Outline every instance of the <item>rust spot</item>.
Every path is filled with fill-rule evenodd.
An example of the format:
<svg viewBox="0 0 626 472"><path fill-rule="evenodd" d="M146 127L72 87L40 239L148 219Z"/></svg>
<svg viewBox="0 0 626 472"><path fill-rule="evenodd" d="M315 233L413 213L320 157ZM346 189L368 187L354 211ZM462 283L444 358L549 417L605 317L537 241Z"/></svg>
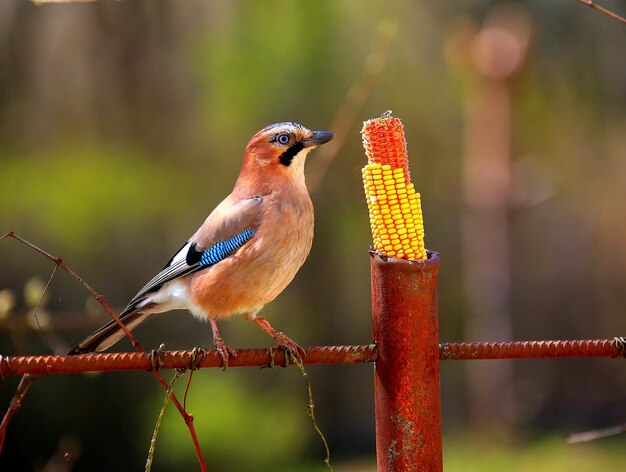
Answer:
<svg viewBox="0 0 626 472"><path fill-rule="evenodd" d="M399 454L397 450L396 451L397 442L395 439L391 441L389 447L387 456L388 460L388 469L384 469L390 472L394 472L394 467L393 465L396 461L399 456Z"/></svg>

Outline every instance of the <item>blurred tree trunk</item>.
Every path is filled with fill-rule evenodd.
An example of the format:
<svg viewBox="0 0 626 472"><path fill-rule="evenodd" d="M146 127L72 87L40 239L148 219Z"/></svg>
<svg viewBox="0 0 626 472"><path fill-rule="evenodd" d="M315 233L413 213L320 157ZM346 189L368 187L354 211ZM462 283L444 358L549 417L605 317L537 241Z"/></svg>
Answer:
<svg viewBox="0 0 626 472"><path fill-rule="evenodd" d="M511 150L511 103L510 80L521 64L527 48L529 27L524 11L514 5L502 5L492 11L480 31L464 29L449 44L455 48L453 59L463 77L464 122L465 132L462 176L464 206L461 219L463 262L463 283L470 316L466 323L466 341L504 341L512 338L511 319L510 232L509 217L512 191ZM512 390L513 373L511 361L468 362L468 384L469 420L473 427L506 431L514 413Z"/></svg>

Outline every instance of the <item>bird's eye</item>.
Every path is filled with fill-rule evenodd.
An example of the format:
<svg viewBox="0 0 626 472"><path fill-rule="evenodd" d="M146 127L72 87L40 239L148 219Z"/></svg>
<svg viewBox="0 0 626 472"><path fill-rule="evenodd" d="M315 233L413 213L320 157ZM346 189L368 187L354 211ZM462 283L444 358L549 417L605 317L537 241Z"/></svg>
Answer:
<svg viewBox="0 0 626 472"><path fill-rule="evenodd" d="M290 140L290 136L287 134L281 134L276 137L276 140L279 144L284 145L288 144Z"/></svg>

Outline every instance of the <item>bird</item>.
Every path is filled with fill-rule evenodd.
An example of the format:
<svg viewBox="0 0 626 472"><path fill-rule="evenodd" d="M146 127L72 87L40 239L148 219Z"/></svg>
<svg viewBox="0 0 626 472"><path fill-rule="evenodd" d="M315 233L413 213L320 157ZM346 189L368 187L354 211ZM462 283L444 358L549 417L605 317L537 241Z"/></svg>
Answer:
<svg viewBox="0 0 626 472"><path fill-rule="evenodd" d="M236 352L226 345L218 330L217 321L241 314L272 337L276 345L301 360L305 352L296 342L274 328L259 313L264 306L273 300L287 287L307 258L312 245L314 224L314 210L305 182L304 166L307 153L334 138L333 132L311 130L295 122L282 122L267 126L253 136L246 147L240 172L232 191L209 215L198 229L169 260L165 265L130 301L118 317L130 331L154 315L178 309L186 309L196 317L210 323L215 347L226 366ZM70 351L70 355L104 351L124 337L124 332L115 320L111 320L87 337Z"/></svg>

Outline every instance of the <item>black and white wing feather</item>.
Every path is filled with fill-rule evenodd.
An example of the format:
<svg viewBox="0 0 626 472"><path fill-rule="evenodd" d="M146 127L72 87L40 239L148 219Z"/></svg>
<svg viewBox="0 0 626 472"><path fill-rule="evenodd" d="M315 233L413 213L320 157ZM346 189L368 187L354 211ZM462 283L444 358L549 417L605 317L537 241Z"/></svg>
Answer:
<svg viewBox="0 0 626 472"><path fill-rule="evenodd" d="M132 299L118 318L131 330L154 313L149 310L156 304L150 301L150 295L162 288L166 283L216 264L235 253L253 238L259 225L261 204L264 197L254 197L254 198L233 202L227 198L215 209L192 238L181 247L160 272L155 275ZM69 353L76 354L102 350L106 349L123 337L124 333L114 319L89 336Z"/></svg>

